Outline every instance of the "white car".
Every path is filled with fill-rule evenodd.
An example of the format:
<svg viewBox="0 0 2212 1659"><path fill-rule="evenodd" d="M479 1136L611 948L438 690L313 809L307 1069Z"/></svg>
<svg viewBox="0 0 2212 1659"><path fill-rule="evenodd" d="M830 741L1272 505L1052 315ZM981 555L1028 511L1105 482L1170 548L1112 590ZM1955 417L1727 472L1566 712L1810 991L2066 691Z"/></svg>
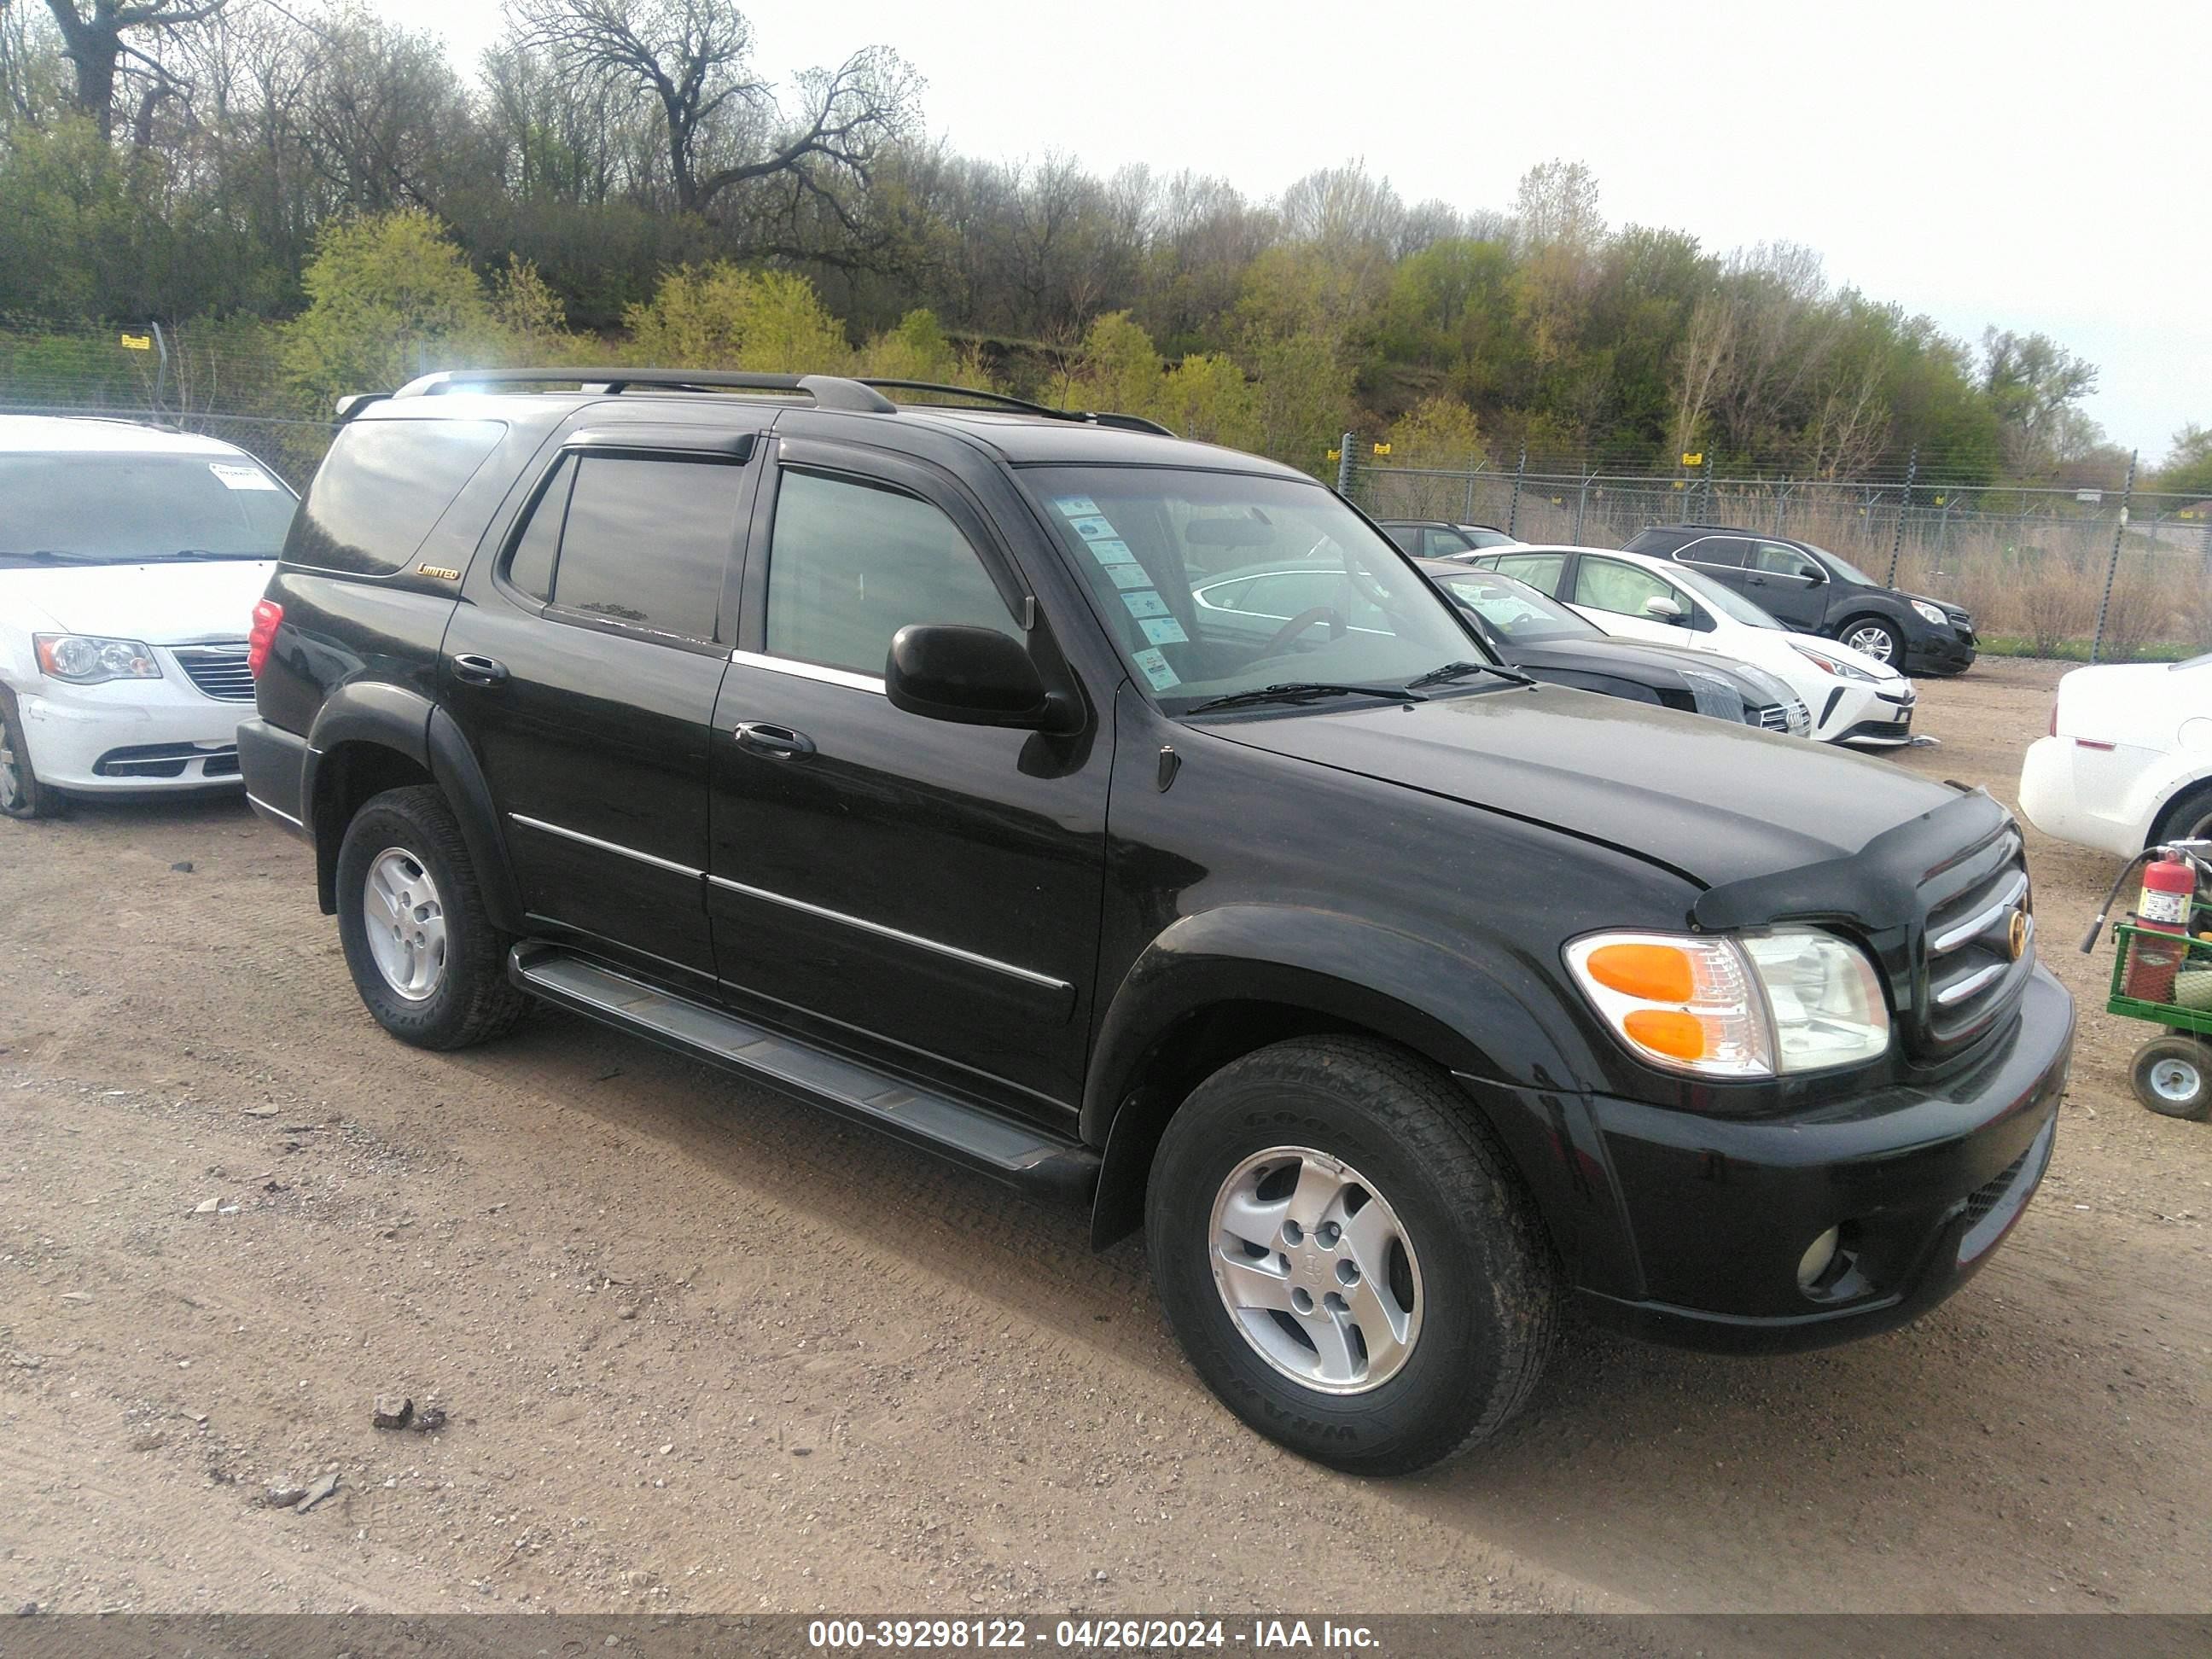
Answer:
<svg viewBox="0 0 2212 1659"><path fill-rule="evenodd" d="M2054 837L2126 858L2158 842L2212 836L2212 654L2175 664L2105 665L2070 671L2059 682L2049 734L2029 746L2019 781L2021 806L2033 824Z"/></svg>
<svg viewBox="0 0 2212 1659"><path fill-rule="evenodd" d="M1909 743L1917 692L1912 682L1884 663L1826 638L1793 632L1742 596L1682 564L1613 550L1547 544L1483 554L1467 562L1497 569L1559 598L1609 635L1708 651L1761 669L1785 682L1809 709L1815 739L1870 746L1899 746Z"/></svg>
<svg viewBox="0 0 2212 1659"><path fill-rule="evenodd" d="M296 497L276 476L246 452L226 443L115 419L0 416L0 812L17 818L52 816L75 794L241 789L235 731L255 696L246 659L249 623L291 523Z"/></svg>

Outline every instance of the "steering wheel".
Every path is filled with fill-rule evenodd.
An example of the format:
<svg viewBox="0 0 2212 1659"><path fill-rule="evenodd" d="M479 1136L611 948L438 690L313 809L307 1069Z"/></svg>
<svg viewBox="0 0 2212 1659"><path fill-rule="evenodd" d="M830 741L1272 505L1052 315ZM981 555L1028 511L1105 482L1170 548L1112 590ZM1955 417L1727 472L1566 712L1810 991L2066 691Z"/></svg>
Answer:
<svg viewBox="0 0 2212 1659"><path fill-rule="evenodd" d="M1355 557L1347 553L1343 561L1342 572L1360 599L1382 611L1394 612L1390 594L1379 585ZM1310 560L1318 556L1323 549L1332 544L1334 538L1324 534L1308 550L1305 557Z"/></svg>
<svg viewBox="0 0 2212 1659"><path fill-rule="evenodd" d="M1262 660L1276 654L1316 623L1326 622L1329 628L1329 636L1332 641L1343 637L1348 625L1344 617L1333 607L1322 605L1310 608L1290 619L1270 640L1254 660Z"/></svg>

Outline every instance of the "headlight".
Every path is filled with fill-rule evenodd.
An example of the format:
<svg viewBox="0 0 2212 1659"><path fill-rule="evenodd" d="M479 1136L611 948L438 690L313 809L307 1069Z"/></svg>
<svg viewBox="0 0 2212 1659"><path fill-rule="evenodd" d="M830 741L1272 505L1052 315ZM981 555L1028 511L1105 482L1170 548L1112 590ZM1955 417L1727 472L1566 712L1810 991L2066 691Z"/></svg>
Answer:
<svg viewBox="0 0 2212 1659"><path fill-rule="evenodd" d="M1855 681L1873 682L1878 678L1852 664L1808 647L1793 643L1793 648L1824 672L1836 677Z"/></svg>
<svg viewBox="0 0 2212 1659"><path fill-rule="evenodd" d="M120 639L62 634L33 635L34 651L40 671L51 678L75 684L88 684L118 679L154 679L161 678L162 672L150 648L143 642Z"/></svg>
<svg viewBox="0 0 2212 1659"><path fill-rule="evenodd" d="M1935 605L1914 599L1911 603L1911 608L1923 618L1933 625L1948 629L1950 625L1950 620L1945 612Z"/></svg>
<svg viewBox="0 0 2212 1659"><path fill-rule="evenodd" d="M1679 671L1691 689L1697 713L1740 723L1743 720L1745 704L1736 688L1723 678L1694 668L1685 668Z"/></svg>
<svg viewBox="0 0 2212 1659"><path fill-rule="evenodd" d="M1567 964L1599 1015L1638 1057L1666 1069L1712 1078L1741 1079L1812 1071L1875 1059L1887 1050L1890 1035L1888 1012L1873 964L1859 949L1833 935L1810 927L1785 927L1755 935L1718 937L1622 933L1586 936L1566 947Z"/></svg>

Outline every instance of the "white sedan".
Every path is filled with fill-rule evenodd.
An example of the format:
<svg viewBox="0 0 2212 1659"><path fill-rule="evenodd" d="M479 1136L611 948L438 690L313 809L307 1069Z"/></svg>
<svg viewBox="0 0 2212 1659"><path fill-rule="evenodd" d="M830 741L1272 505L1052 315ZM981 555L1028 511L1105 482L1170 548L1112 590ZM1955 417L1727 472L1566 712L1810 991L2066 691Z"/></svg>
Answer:
<svg viewBox="0 0 2212 1659"><path fill-rule="evenodd" d="M2020 805L2031 823L2055 837L2125 857L2156 842L2212 836L2212 654L2175 664L2106 665L2075 670L2060 679L2048 735L2030 745L2020 777Z"/></svg>
<svg viewBox="0 0 2212 1659"><path fill-rule="evenodd" d="M255 696L247 663L248 623L286 536L296 501L289 489L252 456L228 444L112 419L0 416L0 814L21 818L53 816L76 794L241 789L235 729Z"/></svg>
<svg viewBox="0 0 2212 1659"><path fill-rule="evenodd" d="M1912 683L1887 665L1824 637L1794 633L1747 599L1682 564L1612 550L1552 545L1486 553L1467 562L1498 569L1559 599L1609 635L1708 651L1764 670L1786 683L1810 710L1815 739L1870 746L1899 746L1909 743L1917 692Z"/></svg>

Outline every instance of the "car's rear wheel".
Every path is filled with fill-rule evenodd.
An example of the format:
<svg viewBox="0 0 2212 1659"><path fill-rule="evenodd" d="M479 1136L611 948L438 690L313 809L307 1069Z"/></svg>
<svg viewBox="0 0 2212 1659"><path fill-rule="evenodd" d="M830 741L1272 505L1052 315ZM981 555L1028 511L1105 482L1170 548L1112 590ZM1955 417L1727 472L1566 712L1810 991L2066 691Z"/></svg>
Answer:
<svg viewBox="0 0 2212 1659"><path fill-rule="evenodd" d="M1856 619L1846 624L1838 636L1842 644L1887 665L1899 667L1902 653L1902 642L1894 625L1880 618L1869 617Z"/></svg>
<svg viewBox="0 0 2212 1659"><path fill-rule="evenodd" d="M491 925L460 830L441 793L432 786L411 786L377 794L357 811L345 830L336 872L341 943L363 1005L389 1033L418 1047L447 1050L481 1042L510 1030L528 1004L505 975L505 955L510 941Z"/></svg>
<svg viewBox="0 0 2212 1659"><path fill-rule="evenodd" d="M2181 840L2212 839L2212 785L2202 785L2179 796L2161 815L2150 839L2154 844Z"/></svg>
<svg viewBox="0 0 2212 1659"><path fill-rule="evenodd" d="M0 690L0 814L21 819L54 817L67 811L67 798L37 778L14 697Z"/></svg>
<svg viewBox="0 0 2212 1659"><path fill-rule="evenodd" d="M1377 1475L1410 1472L1470 1449L1497 1432L1534 1387L1554 1342L1558 1288L1549 1249L1505 1161L1449 1079L1415 1056L1370 1040L1328 1036L1281 1042L1234 1061L1202 1083L1170 1121L1153 1164L1147 1199L1147 1237L1155 1279L1176 1334L1200 1376L1248 1424L1301 1454L1341 1468Z"/></svg>

